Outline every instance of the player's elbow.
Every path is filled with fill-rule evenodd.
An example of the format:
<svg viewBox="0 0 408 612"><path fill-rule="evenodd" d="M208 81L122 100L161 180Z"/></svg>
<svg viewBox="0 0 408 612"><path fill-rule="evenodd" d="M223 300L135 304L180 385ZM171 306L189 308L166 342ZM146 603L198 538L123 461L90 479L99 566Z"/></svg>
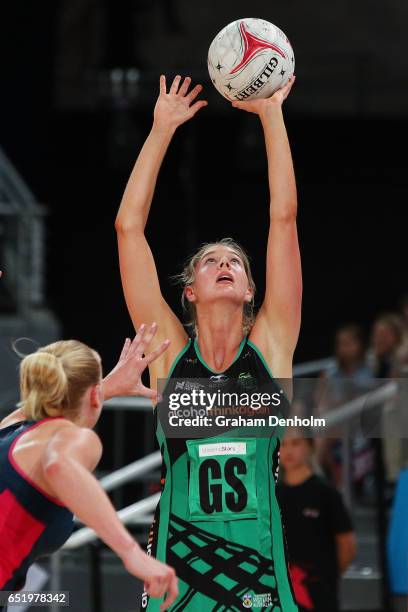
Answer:
<svg viewBox="0 0 408 612"><path fill-rule="evenodd" d="M143 224L139 220L122 217L118 215L115 221L115 229L118 235L126 236L127 235L132 235L140 233L143 233L144 229Z"/></svg>
<svg viewBox="0 0 408 612"><path fill-rule="evenodd" d="M296 201L291 200L284 202L282 202L279 206L275 204L271 205L270 212L271 220L277 223L284 225L288 225L296 223L297 213L297 206Z"/></svg>

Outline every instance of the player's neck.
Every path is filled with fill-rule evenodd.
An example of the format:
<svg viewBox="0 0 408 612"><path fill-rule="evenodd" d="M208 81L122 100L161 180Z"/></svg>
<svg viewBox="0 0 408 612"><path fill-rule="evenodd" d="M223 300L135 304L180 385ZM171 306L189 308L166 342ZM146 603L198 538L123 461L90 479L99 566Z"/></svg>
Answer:
<svg viewBox="0 0 408 612"><path fill-rule="evenodd" d="M299 485L306 481L306 480L312 476L313 472L309 465L303 465L289 470L285 470L284 476L284 480L285 484L292 486Z"/></svg>
<svg viewBox="0 0 408 612"><path fill-rule="evenodd" d="M243 338L242 323L242 310L238 309L232 309L220 308L216 306L207 309L203 312L197 313L198 323L198 336L197 340L201 355L210 368L217 371L223 371L229 367L234 360L236 356L238 348Z"/></svg>

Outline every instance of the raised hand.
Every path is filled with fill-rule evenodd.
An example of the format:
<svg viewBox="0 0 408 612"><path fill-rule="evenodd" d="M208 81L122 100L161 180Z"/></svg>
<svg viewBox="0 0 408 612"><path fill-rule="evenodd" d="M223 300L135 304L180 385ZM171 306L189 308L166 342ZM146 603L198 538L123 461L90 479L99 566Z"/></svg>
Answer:
<svg viewBox="0 0 408 612"><path fill-rule="evenodd" d="M191 77L185 77L181 84L182 77L178 75L175 77L168 93L166 90L166 77L161 74L160 81L160 94L157 100L154 111L154 123L156 127L175 129L182 124L193 117L200 109L207 105L207 101L203 100L194 101L202 90L202 85L198 84L188 92L191 81Z"/></svg>
<svg viewBox="0 0 408 612"><path fill-rule="evenodd" d="M277 90L273 95L268 98L262 98L244 101L235 101L231 103L233 107L260 115L269 107L274 106L281 106L288 96L295 81L295 76L293 75L285 86Z"/></svg>
<svg viewBox="0 0 408 612"><path fill-rule="evenodd" d="M143 323L139 328L138 332L133 341L128 338L125 342L118 363L103 381L104 398L119 396L129 396L140 395L154 400L158 399L158 392L143 385L141 377L142 373L149 364L160 356L169 346L171 340L166 340L155 350L146 354L146 350L156 333L157 329L157 324L153 323L148 330Z"/></svg>

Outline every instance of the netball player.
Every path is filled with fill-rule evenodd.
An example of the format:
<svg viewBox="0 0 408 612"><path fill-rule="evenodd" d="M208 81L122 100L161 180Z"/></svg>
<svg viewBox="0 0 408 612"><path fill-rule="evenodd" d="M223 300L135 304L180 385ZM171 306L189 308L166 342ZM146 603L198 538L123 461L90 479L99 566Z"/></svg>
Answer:
<svg viewBox="0 0 408 612"><path fill-rule="evenodd" d="M239 245L228 239L202 246L186 266L183 275L183 298L188 307L195 338L189 339L182 324L163 298L153 257L144 233L159 170L167 149L177 128L196 114L207 102L196 99L202 88L199 84L189 91L190 79L177 76L167 90L165 77L161 76L152 129L138 157L124 193L116 221L122 282L128 308L136 329L145 320L160 320L157 342L168 336L173 343L160 362L149 365L152 386L160 379L214 378L222 374L225 380L255 380L258 385L272 384L275 378L292 378L292 359L299 332L301 313L301 267L296 223L297 195L290 149L281 106L291 90L295 78L268 99L232 103L233 107L255 113L261 121L266 147L270 193L270 223L266 259L266 289L263 303L255 317L252 310L255 289L247 256ZM179 579L179 596L170 610L206 611L218 609L239 610L243 607L290 612L297 610L287 571L280 514L275 494L275 475L278 461L279 437L273 436L247 441L244 453L233 443L230 457L211 452L208 441L165 437L158 419L157 436L163 457L163 488L150 535L151 551L160 559L174 565ZM157 611L159 604L143 594L142 607ZM226 473L239 464L241 472ZM231 485L232 480L238 485L239 493Z"/></svg>
<svg viewBox="0 0 408 612"><path fill-rule="evenodd" d="M143 327L132 343L127 339L118 364L103 381L100 356L86 345L74 340L56 342L39 349L22 360L20 368L21 398L20 407L0 422L0 589L9 591L20 590L24 585L28 568L37 558L55 551L67 540L73 530L73 514L95 531L98 535L122 560L127 571L144 581L146 589L152 597L162 597L167 591L168 595L161 608L165 609L177 596L177 580L173 569L146 555L120 521L108 497L92 474L101 457L102 447L99 437L92 430L100 416L103 400L116 395L140 395L156 397L156 393L142 384L141 375L146 366L162 354L168 346L168 342L164 342L148 355L142 357L155 333L157 327L153 325L147 330Z"/></svg>

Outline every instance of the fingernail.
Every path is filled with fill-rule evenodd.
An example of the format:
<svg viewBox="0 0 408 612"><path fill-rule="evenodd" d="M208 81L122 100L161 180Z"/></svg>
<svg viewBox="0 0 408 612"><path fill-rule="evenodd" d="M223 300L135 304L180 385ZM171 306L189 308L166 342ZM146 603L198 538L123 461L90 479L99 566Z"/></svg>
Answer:
<svg viewBox="0 0 408 612"><path fill-rule="evenodd" d="M144 329L145 328L145 324L143 323L141 324L139 329Z"/></svg>

